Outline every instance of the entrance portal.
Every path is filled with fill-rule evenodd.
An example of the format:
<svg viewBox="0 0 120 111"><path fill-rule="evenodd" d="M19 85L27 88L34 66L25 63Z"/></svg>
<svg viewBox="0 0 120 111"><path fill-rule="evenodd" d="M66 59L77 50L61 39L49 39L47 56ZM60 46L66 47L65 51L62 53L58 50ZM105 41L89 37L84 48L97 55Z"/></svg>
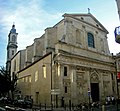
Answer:
<svg viewBox="0 0 120 111"><path fill-rule="evenodd" d="M91 83L91 93L92 101L94 102L99 101L99 83Z"/></svg>

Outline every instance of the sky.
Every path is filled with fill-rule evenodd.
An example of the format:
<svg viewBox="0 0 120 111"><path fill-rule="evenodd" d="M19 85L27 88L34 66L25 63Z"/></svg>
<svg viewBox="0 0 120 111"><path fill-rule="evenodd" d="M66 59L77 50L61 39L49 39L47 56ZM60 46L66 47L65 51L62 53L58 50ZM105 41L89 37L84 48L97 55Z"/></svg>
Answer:
<svg viewBox="0 0 120 111"><path fill-rule="evenodd" d="M26 46L31 45L34 41L35 38L41 37L42 34L44 34L44 30L48 27L52 27L62 19L63 19L62 15L65 13L75 13L79 14L83 13L87 14L88 12L88 8L90 8L90 13L108 30L109 34L107 35L108 39L108 43L110 52L115 54L120 52L120 44L116 43L115 40L114 35L114 31L115 27L119 26L120 24L117 7L116 2L116 0L0 0L0 66L5 66L6 64L6 60L7 56L6 55L7 51L8 35L12 27L13 23L15 24L16 30L18 34L17 43L18 41L18 51L26 48Z"/></svg>

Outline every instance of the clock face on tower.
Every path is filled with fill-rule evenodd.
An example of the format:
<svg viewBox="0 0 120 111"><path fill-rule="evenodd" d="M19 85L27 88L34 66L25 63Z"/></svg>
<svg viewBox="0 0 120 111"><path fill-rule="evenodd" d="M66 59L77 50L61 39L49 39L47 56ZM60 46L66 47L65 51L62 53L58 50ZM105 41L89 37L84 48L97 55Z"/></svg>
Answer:
<svg viewBox="0 0 120 111"><path fill-rule="evenodd" d="M16 40L16 36L14 35L12 35L12 41L15 42Z"/></svg>

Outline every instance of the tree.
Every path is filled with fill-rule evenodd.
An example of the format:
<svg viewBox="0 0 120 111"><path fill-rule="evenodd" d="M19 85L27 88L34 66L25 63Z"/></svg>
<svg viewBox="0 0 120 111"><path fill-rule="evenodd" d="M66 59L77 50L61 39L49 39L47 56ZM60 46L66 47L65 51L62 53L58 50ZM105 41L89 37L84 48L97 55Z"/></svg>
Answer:
<svg viewBox="0 0 120 111"><path fill-rule="evenodd" d="M5 67L0 67L0 95L4 95L10 91L10 90L13 91L15 89L17 78L15 75L13 80L11 80L11 77L7 70L6 71Z"/></svg>

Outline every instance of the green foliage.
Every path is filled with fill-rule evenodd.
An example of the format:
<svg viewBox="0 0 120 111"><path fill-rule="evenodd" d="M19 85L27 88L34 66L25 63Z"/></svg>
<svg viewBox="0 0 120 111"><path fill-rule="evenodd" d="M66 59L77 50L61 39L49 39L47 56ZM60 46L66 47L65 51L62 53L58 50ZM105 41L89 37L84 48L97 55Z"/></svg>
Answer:
<svg viewBox="0 0 120 111"><path fill-rule="evenodd" d="M13 91L14 91L16 82L17 81L17 77L15 76L13 80L11 82L11 78L10 75L5 68L6 67L0 67L0 94L4 94L10 91L10 90Z"/></svg>

